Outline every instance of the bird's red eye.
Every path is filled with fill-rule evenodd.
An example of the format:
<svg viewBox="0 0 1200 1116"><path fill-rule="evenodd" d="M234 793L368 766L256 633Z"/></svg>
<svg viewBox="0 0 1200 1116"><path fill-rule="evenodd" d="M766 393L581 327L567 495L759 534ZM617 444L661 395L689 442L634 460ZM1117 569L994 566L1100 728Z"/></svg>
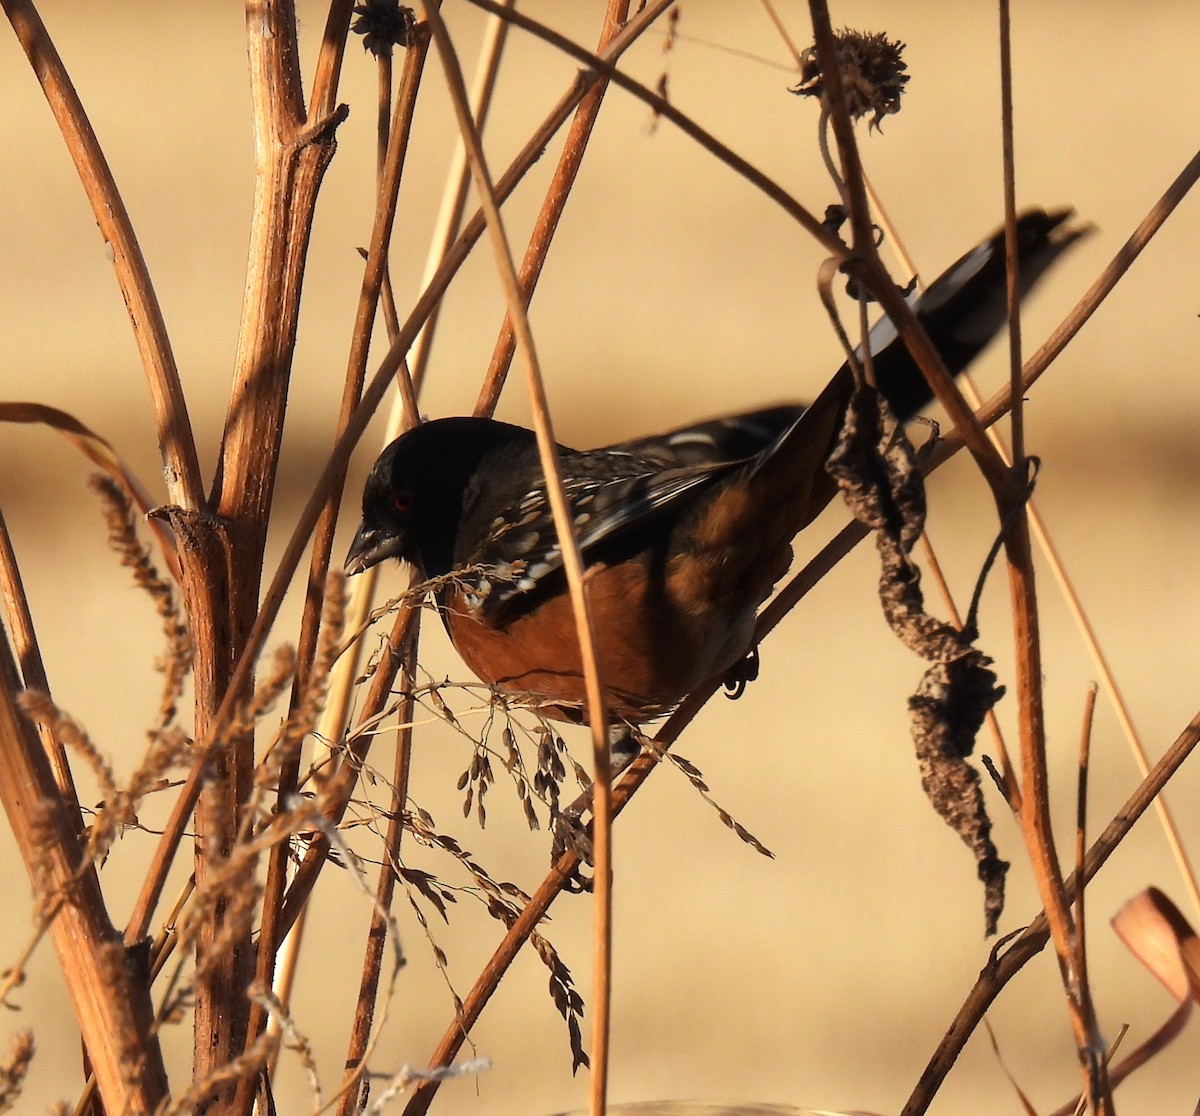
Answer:
<svg viewBox="0 0 1200 1116"><path fill-rule="evenodd" d="M394 511L404 514L411 510L413 501L411 492L407 490L397 490L391 494L390 499L391 506Z"/></svg>

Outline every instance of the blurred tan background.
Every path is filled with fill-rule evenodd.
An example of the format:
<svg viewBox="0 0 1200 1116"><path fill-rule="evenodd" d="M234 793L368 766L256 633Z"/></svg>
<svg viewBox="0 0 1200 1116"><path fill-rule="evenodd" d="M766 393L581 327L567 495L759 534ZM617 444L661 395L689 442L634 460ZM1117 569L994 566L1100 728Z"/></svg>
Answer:
<svg viewBox="0 0 1200 1116"><path fill-rule="evenodd" d="M762 675L737 705L716 698L679 746L704 771L715 798L777 854L770 862L737 840L673 770L659 771L617 825L613 1101L685 1097L897 1112L989 952L972 860L925 803L910 751L905 703L923 667L888 634L874 596L874 556L865 546L820 586L764 647ZM595 445L727 410L815 394L840 359L814 294L819 252L778 209L627 95L611 92L532 311L561 440ZM1037 496L1155 757L1197 711L1197 335L1200 208L1190 199L1030 397L1029 448L1044 461ZM239 6L48 2L40 6L103 141L151 267L182 371L205 469L211 473L234 356L251 189L251 141ZM1072 305L1194 151L1200 11L1191 3L1072 2L1015 5L1018 195L1022 204L1071 204L1099 230L1044 283L1023 319L1030 352ZM107 436L157 494L157 447L142 375L106 253L36 82L11 34L0 33L0 383L3 397L59 405ZM140 755L158 693L155 616L108 551L82 459L48 430L8 427L0 435L0 498L21 560L56 695L126 773ZM839 3L834 21L904 39L911 79L902 112L863 144L870 175L928 279L999 222L1001 210L997 40L992 4ZM666 68L672 100L819 212L834 197L815 150L816 107L789 95L788 55L757 2L687 2L672 52L652 33L624 64L651 86ZM372 206L374 70L353 45L341 89L352 110L324 188L310 257L275 530L277 552L325 459L340 389ZM583 1105L587 1080L572 1080L565 1028L545 992L545 968L527 951L472 1036L492 1071L445 1087L434 1111L524 1116ZM1165 1018L1171 1002L1114 941L1104 922L1126 897L1154 882L1185 901L1154 820L1145 820L1090 889L1092 977L1106 1037L1130 1023L1130 1046ZM340 1076L369 905L344 872L329 871L318 891L295 1006L330 1090ZM498 876L532 890L547 864L546 837L528 833L509 787L493 789L487 830L463 821L454 781L470 759L460 736L436 724L420 737L414 798ZM1047 954L1014 981L990 1017L1007 1065L1041 1110L1066 1101L1079 1082L1055 965ZM433 416L470 409L500 321L501 295L484 244L448 296L423 407ZM397 226L392 270L401 307L414 299L454 133L436 60L430 60ZM1048 573L1041 578L1051 758L1061 851L1071 849L1075 760L1089 664ZM0 1036L30 1025L40 1046L21 1112L75 1097L79 1046L49 946L42 946ZM374 1065L424 1064L454 1010L421 931L400 900L407 966ZM504 166L576 69L520 32L512 32L486 141L494 166ZM966 598L996 529L984 488L965 460L931 481L931 531L960 600ZM1123 1112L1190 1111L1198 1092L1195 1027L1117 1094ZM933 1112L1016 1113L1020 1106L982 1032L972 1041ZM1109 705L1101 699L1094 736L1091 817L1098 832L1138 782ZM501 934L464 894L450 926L433 926L462 995ZM1013 866L1002 933L1022 926L1038 909L1016 829L993 793L994 837ZM590 904L564 896L546 930L590 997ZM0 839L8 897L0 924L0 965L13 958L31 933L25 875L6 836ZM115 918L123 922L154 838L131 832L104 869ZM981 641L1012 681L1003 574L989 585ZM584 43L595 42L602 3L522 5ZM520 247L558 149L556 145L504 212ZM1200 846L1196 773L1185 768L1171 792L1189 847ZM445 10L469 73L484 19L456 1ZM380 444L376 428L358 454L341 527L348 541L363 476ZM424 656L433 675L465 673L429 623ZM304 1111L304 1079L285 1054L279 1111ZM324 13L301 4L305 73L310 73ZM800 556L814 552L845 519L835 508L798 543ZM809 41L805 6L779 0L778 9L801 46ZM176 1082L185 1080L191 1021L169 1041ZM1002 344L977 369L989 390L1006 376ZM464 884L451 866L410 846L412 862ZM515 378L500 412L519 421L528 411ZM277 640L294 638L295 608L279 622Z"/></svg>

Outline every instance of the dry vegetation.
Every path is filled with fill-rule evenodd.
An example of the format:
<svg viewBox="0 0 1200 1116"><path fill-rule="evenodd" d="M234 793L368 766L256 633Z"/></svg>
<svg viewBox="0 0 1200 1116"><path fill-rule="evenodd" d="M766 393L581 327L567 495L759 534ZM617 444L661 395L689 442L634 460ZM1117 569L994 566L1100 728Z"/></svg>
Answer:
<svg viewBox="0 0 1200 1116"><path fill-rule="evenodd" d="M1043 913L997 945L905 1105L907 1115L927 1111L989 1006L1049 943L1055 953L1086 1105L1112 1113L1114 1086L1179 1033L1200 978L1198 941L1165 894L1149 890L1121 914L1118 931L1182 1005L1162 1031L1112 1054L1111 1021L1098 1018L1087 964L1085 887L1195 746L1200 715L1165 749L1113 819L1085 815L1092 703L1081 734L1078 806L1054 827L1046 754L1035 544L1021 399L1110 292L1196 178L1194 159L1064 322L1022 366L1015 348L1011 383L975 413L924 342L880 261L852 115L878 119L898 108L901 82L874 101L864 75L826 68L819 104L831 173L827 199L802 201L675 105L665 78L653 89L619 68L623 52L649 34L670 51L678 12L671 0L595 3L595 45L579 45L507 4L469 0L492 17L470 91L454 33L462 1L411 13L382 3L395 22L371 26L366 42L378 71L378 194L331 451L306 477L308 500L293 529L273 518L306 265L320 190L348 112L339 99L341 72L360 51L350 25L371 16L341 0L330 5L315 66L303 73L292 4L249 4L246 26L256 159L247 287L214 481L205 483L193 414L149 273L99 142L33 3L0 0L46 94L115 265L151 398L164 475L161 487L139 484L114 433L89 430L82 417L34 403L0 402L0 420L45 425L63 435L101 471L92 480L115 560L127 567L161 621L160 700L137 761L116 765L87 729L88 711L59 707L17 562L38 540L12 542L0 518L4 637L0 644L0 797L32 888L10 882L10 912L28 899L37 928L26 953L8 961L3 1000L15 1007L34 951L54 949L85 1050L74 1090L80 1112L272 1112L279 1060L300 1068L313 1111L440 1111L442 1080L487 1066L461 1057L472 1028L502 982L534 978L508 968L526 944L540 961L570 1046L548 1039L546 1056L589 1071L594 1112L605 1105L611 972L610 823L666 759L744 843L769 856L753 818L733 818L696 765L668 750L718 686L690 696L608 794L607 751L598 720L591 764L571 758L557 727L428 671L418 650L422 588L376 607L374 569L347 584L333 542L340 510L358 510L345 481L351 456L386 397L396 397L386 437L415 421L438 311L474 245L488 240L509 310L474 408L491 414L518 355L539 431L550 438L550 413L525 312L612 85L644 103L651 128L677 128L707 151L719 173L736 175L788 214L830 260L871 290L903 327L956 427L924 460L932 469L966 445L992 494L991 534L999 536L1017 652L1007 684L1017 732L1011 761L994 725L992 773L1015 817ZM482 831L495 797L515 795L516 815L547 839L569 800L595 784L595 951L591 964L559 952L545 914L578 878L579 853L563 850L534 889L512 883L493 829L475 833L478 855L409 793L430 721L466 748L456 792ZM317 1049L291 1006L293 980L325 963L304 946L307 905L340 872L371 915L365 940L341 943L362 960L344 1053ZM574 58L582 70L511 162L489 166L478 132L510 21ZM411 303L391 287L388 256L418 113L462 134L467 157L450 179L425 285ZM473 929L487 960L469 980L459 968L437 1048L399 1060L375 1046L388 1008L404 1000L404 964L448 967L438 930L471 898L491 917ZM561 129L558 161L519 266L501 207ZM785 586L761 617L765 636L867 531L852 524ZM16 1109L38 1037L14 1027L0 1065L0 1103ZM811 28L789 28L822 61L835 52L827 5L811 0ZM115 895L104 865L134 846L137 892ZM847 206L849 248L814 215L833 199ZM304 601L296 632L276 621L289 589ZM1014 401L1010 453L986 434ZM191 1025L190 1073L163 1053ZM450 98L417 98L433 82ZM780 22L781 53L795 50Z"/></svg>

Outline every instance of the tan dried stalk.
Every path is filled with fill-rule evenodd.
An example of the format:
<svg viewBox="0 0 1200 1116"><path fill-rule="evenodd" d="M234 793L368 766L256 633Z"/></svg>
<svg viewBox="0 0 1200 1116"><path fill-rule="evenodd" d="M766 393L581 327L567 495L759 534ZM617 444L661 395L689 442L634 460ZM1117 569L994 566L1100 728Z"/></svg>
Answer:
<svg viewBox="0 0 1200 1116"><path fill-rule="evenodd" d="M78 819L57 786L39 740L14 701L22 683L6 637L0 638L0 799L31 880L56 906L50 932L87 1052L110 1112L152 1111L166 1093L166 1076L157 1039L151 1035L152 1013L147 976L136 976L126 964L112 964L113 949L124 958L122 943L109 918L94 869L84 862L78 836Z"/></svg>
<svg viewBox="0 0 1200 1116"><path fill-rule="evenodd" d="M499 276L526 376L541 465L572 606L579 643L587 703L587 719L592 733L595 792L594 796L595 908L599 922L595 962L597 1002L593 1002L594 1023L592 1112L603 1115L607 1085L608 1003L611 969L611 767L607 732L608 712L596 641L596 630L584 574L584 563L576 538L572 513L566 498L546 390L526 310L527 296L523 294L480 138L469 109L466 86L455 50L435 4L426 4L425 10L442 62L478 194L486 214Z"/></svg>
<svg viewBox="0 0 1200 1116"><path fill-rule="evenodd" d="M524 306L530 305L553 239L576 179L609 84L607 80L599 80L589 89L575 113L556 167L535 221L520 269L518 280ZM516 348L516 338L510 315L506 313L473 414L490 416L494 411ZM609 0L596 51L600 55L613 40L628 18L629 0Z"/></svg>
<svg viewBox="0 0 1200 1116"><path fill-rule="evenodd" d="M375 1018L375 1008L390 922L388 915L392 905L407 810L413 721L415 702L412 691L417 642L414 638L409 645L407 662L400 686L405 695L399 714L400 730L397 742L384 852L374 895L374 908L368 932L362 973L345 1063L347 1076L342 1082L338 1116L355 1116L359 1109L356 1086L366 1071L366 1059Z"/></svg>
<svg viewBox="0 0 1200 1116"><path fill-rule="evenodd" d="M1046 755L1045 719L1040 624L1029 520L1024 501L993 485L1001 523L1011 523L1005 540L1015 633L1022 786L1018 814L1059 963L1061 977L1084 1083L1084 1092L1097 1116L1112 1116L1112 1097L1107 1075L1106 1053L1082 963L1084 931L1073 916L1055 846L1050 809L1050 791ZM1015 469L1022 474L1026 468L1022 393L1016 389L1021 380L1020 294L1018 286L1010 18L1008 0L1001 0L999 5L1006 269L1009 324L1012 452ZM1082 901L1076 915L1083 917Z"/></svg>
<svg viewBox="0 0 1200 1116"><path fill-rule="evenodd" d="M49 694L50 688L20 571L2 510L0 510L0 598L13 644L13 651L26 687ZM74 812L77 831L83 830L78 800L65 749L61 741L56 738L50 726L40 723L35 728L50 763L56 785L63 800Z"/></svg>

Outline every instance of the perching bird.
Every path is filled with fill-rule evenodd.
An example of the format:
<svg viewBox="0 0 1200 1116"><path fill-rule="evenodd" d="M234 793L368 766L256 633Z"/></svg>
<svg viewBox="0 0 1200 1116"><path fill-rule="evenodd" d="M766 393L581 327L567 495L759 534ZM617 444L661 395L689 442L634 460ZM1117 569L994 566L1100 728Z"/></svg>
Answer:
<svg viewBox="0 0 1200 1116"><path fill-rule="evenodd" d="M650 437L584 452L559 447L563 483L584 561L609 716L636 725L668 712L696 687L716 677L737 679L751 648L756 613L792 560L791 539L827 505L836 488L824 467L854 385L850 367L844 364L810 407L782 406L717 419ZM391 556L409 562L422 580L456 575L436 588L435 601L455 648L476 676L507 697L532 705L548 716L579 721L586 704L579 642L533 431L490 419L459 417L425 422L391 443L376 460L365 485L362 519L345 564L355 574ZM915 305L916 312L951 372L961 373L1006 322L1003 232L974 247L933 283ZM876 383L899 419L909 418L932 399L927 383L886 319L871 335ZM1085 231L1071 227L1065 210L1025 212L1017 222L1022 293Z"/></svg>

